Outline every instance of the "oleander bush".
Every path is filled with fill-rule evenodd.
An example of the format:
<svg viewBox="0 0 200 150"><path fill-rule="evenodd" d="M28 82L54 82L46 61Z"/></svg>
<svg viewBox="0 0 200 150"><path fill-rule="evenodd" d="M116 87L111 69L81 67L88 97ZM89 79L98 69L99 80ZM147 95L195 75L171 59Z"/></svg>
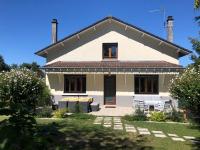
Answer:
<svg viewBox="0 0 200 150"><path fill-rule="evenodd" d="M190 66L190 67L186 69L183 73L179 75L174 79L172 81L170 89L171 94L174 98L179 100L179 107L184 110L189 111L192 115L193 117L197 118L196 122L200 122L200 82L200 66L195 66L197 67Z"/></svg>
<svg viewBox="0 0 200 150"><path fill-rule="evenodd" d="M46 86L43 80L37 77L36 73L30 70L26 69L13 69L9 71L11 72L1 72L0 75L0 115L10 115L9 120L9 124L14 127L18 130L22 132L30 131L31 129L35 127L36 123L36 122L34 118L37 102L39 101L44 89L46 88Z"/></svg>

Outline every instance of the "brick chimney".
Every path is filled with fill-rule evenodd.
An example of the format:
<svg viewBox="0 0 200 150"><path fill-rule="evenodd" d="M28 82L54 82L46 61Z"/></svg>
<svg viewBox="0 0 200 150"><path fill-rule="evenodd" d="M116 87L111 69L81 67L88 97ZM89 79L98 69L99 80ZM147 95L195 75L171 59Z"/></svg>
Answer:
<svg viewBox="0 0 200 150"><path fill-rule="evenodd" d="M167 21L167 30L166 28L167 32L167 39L169 42L173 42L173 24L174 20L172 16L168 16Z"/></svg>
<svg viewBox="0 0 200 150"><path fill-rule="evenodd" d="M57 19L53 19L51 23L52 23L52 43L56 43L57 41L57 23L58 25Z"/></svg>

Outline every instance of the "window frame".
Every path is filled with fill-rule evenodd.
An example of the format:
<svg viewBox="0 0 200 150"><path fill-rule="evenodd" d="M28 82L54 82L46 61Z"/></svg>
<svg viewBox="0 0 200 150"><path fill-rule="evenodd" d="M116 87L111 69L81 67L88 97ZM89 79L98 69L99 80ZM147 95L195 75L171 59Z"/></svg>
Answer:
<svg viewBox="0 0 200 150"><path fill-rule="evenodd" d="M71 75L65 74L64 77L64 88L63 92L66 93L86 93L86 75ZM81 86L80 84L81 88L80 86L81 90L79 92L78 88L77 84L78 86L78 79L80 80L81 78ZM74 90L71 90L70 86L74 79L75 83L74 84ZM67 86L66 84L67 80L66 82L67 78L69 83L68 84L69 89L67 91Z"/></svg>
<svg viewBox="0 0 200 150"><path fill-rule="evenodd" d="M118 59L118 43L102 43L102 57L104 60L107 59ZM117 56L112 57L111 55L111 57L107 56L109 57L104 56L104 52L105 46L113 46L111 45L116 45L116 53L115 51L116 55ZM109 53L112 53L112 48L110 52L109 50Z"/></svg>
<svg viewBox="0 0 200 150"><path fill-rule="evenodd" d="M147 94L158 95L159 93L159 75L135 75L134 78L134 88L135 94ZM144 82L145 86L143 87L144 91L144 92L141 91L142 87L141 89L141 78L145 79L144 80ZM149 83L147 83L150 78L151 84L151 92L148 92L148 86L150 85L146 85ZM155 91L154 86L155 82L154 84L154 80L156 80L157 91ZM137 85L136 81L137 83L136 79L137 80L136 78L139 78L138 83L138 92L136 86L137 86L136 83Z"/></svg>

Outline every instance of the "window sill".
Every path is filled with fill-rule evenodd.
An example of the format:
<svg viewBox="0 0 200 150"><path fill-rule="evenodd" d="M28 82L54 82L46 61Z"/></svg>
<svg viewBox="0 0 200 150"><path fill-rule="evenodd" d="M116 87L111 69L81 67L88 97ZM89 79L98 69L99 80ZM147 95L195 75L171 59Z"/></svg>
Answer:
<svg viewBox="0 0 200 150"><path fill-rule="evenodd" d="M87 96L89 94L83 93L63 93L62 96Z"/></svg>
<svg viewBox="0 0 200 150"><path fill-rule="evenodd" d="M117 61L119 59L115 58L103 58L102 61Z"/></svg>

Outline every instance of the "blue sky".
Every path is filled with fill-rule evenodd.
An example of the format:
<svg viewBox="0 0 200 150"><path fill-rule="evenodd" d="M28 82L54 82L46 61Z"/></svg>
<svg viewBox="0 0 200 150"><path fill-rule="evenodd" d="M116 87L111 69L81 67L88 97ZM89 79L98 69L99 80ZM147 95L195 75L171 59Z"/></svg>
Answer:
<svg viewBox="0 0 200 150"><path fill-rule="evenodd" d="M58 28L58 39L64 38L64 37L93 23L106 16L111 15L132 24L161 37L166 38L165 30L163 26L163 12L158 12L150 13L149 11L162 8L166 8L166 16L171 15L175 18L174 37L174 43L175 43L188 49L192 49L192 46L187 37L197 37L199 28L194 20L195 16L199 15L200 11L195 11L193 7L193 0L119 0L0 0L0 53L8 64L37 61L41 65L45 64L45 59L34 54L34 52L43 48L51 44L51 20L56 17L59 23ZM189 55L180 59L180 64L184 65L184 66L191 62Z"/></svg>

